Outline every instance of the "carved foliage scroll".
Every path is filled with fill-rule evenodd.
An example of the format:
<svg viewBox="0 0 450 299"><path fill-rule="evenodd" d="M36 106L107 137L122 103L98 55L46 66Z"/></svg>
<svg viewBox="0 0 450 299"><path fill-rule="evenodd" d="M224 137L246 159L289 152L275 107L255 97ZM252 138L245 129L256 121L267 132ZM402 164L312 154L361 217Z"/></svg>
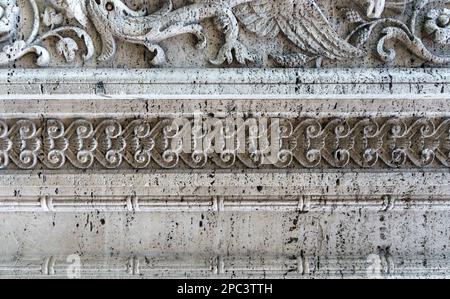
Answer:
<svg viewBox="0 0 450 299"><path fill-rule="evenodd" d="M14 168L27 169L43 168L58 169L69 167L84 169L96 167L110 169L124 168L153 169L188 168L192 169L227 168L249 169L286 168L399 168L450 167L450 119L398 118L360 119L356 118L342 119L305 119L254 118L198 119L168 119L125 119L121 120L49 119L44 121L28 119L13 119L0 121L0 169Z"/></svg>
<svg viewBox="0 0 450 299"><path fill-rule="evenodd" d="M204 21L212 19L223 34L224 40L215 57L210 57L210 63L218 65L235 63L244 64L252 63L258 53L251 52L240 38L241 30L253 33L262 41L282 35L296 50L291 53L273 53L270 58L277 64L287 67L298 67L314 63L319 67L323 60L344 60L366 56L369 39L377 38L374 49L382 61L395 61L396 51L388 41L394 40L397 48L399 42L414 55L425 61L436 64L448 64L450 59L446 53L437 53L428 47L427 42L447 49L450 43L450 9L448 0L375 0L345 1L347 5L335 8L343 12L344 26L350 28L348 36L340 36L339 31L325 12L320 0L234 0L230 1L212 0L185 1L183 5L175 6L171 0L161 0L160 10L151 11L146 7L133 9L120 0L52 0L48 1L34 0L19 1L15 0L0 0L0 65L8 65L29 53L35 53L38 57L35 63L39 66L48 66L52 55L42 41L50 39L55 40L54 46L57 54L62 55L68 63L74 62L77 52L85 51L82 57L85 61L97 56L98 61L113 60L117 51L117 41L141 45L154 53L150 62L156 66L166 62L166 54L161 42L183 35L189 34L196 37L198 50L204 49L209 41L205 32ZM32 14L31 33L19 33L20 23L27 22L28 18L22 18L25 11ZM100 36L100 43L93 43L92 35Z"/></svg>

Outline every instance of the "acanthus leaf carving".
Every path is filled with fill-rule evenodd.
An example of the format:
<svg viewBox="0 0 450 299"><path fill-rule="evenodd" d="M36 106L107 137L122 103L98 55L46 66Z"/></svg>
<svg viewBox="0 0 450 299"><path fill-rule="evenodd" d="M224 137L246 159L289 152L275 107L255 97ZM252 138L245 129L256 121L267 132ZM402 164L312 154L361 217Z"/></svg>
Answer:
<svg viewBox="0 0 450 299"><path fill-rule="evenodd" d="M63 37L62 34L69 32L75 33L85 45L87 52L82 56L85 61L92 58L95 51L93 42L90 36L84 29L73 26L64 26L52 28L55 25L62 23L62 21L50 20L51 11L44 12L43 17L35 0L27 0L30 6L32 11L33 22L31 31L26 40L15 40L8 44L4 45L2 51L0 51L0 65L6 65L15 61L30 53L35 53L37 56L36 65L41 66L48 66L51 60L51 56L47 48L42 45L43 41L53 37L58 40L57 44L58 52L65 57L69 63L74 59L74 52L79 49L76 43L71 37ZM14 24L18 22L21 10L15 0L0 0L0 6L4 12L0 16L0 22L10 26L0 26L0 34L3 35L0 41L4 41L10 39L13 34L17 34L17 28ZM39 36L41 28L41 16L44 20L44 22L51 26L51 28Z"/></svg>
<svg viewBox="0 0 450 299"><path fill-rule="evenodd" d="M319 0L275 0L271 1L257 0L196 0L189 4L184 4L180 7L175 7L171 0L162 0L164 5L158 10L150 13L147 7L133 10L120 0L51 0L41 13L36 0L27 0L32 10L33 20L32 30L27 40L18 40L10 38L17 34L19 18L25 7L19 7L15 0L0 0L0 42L4 43L3 50L0 54L0 65L6 65L33 51L38 57L36 64L43 67L50 63L51 55L42 42L51 37L56 39L56 52L63 56L69 62L75 61L75 53L80 49L77 43L70 37L63 37L62 34L69 31L76 34L84 44L87 51L83 59L88 60L94 56L94 44L90 34L94 27L100 37L98 61L112 60L117 52L117 40L142 45L155 54L150 63L158 66L166 61L166 54L160 43L170 38L187 34L191 34L198 38L197 49L204 49L208 41L204 31L204 20L213 19L224 36L224 42L218 51L217 56L210 59L210 63L218 65L235 63L244 64L254 61L256 57L240 40L240 28L256 35L260 39L272 39L281 35L298 49L292 53L273 53L269 55L275 63L285 67L294 67L303 66L315 61L319 67L323 59L336 60L345 60L366 55L364 47L372 36L378 40L375 47L380 59L392 62L395 58L395 50L387 48L387 41L394 39L400 42L415 55L426 61L437 64L445 64L450 62L450 57L436 55L425 44L421 37L427 38L437 45L448 46L450 37L448 0L362 0L345 8L346 25L355 24L355 29L346 37L341 38L321 7ZM64 19L74 19L78 25L64 25ZM397 11L400 17L385 16L387 11ZM374 37L379 27L383 28L379 37ZM418 18L419 14L424 14L425 18ZM42 29L41 23L48 27Z"/></svg>

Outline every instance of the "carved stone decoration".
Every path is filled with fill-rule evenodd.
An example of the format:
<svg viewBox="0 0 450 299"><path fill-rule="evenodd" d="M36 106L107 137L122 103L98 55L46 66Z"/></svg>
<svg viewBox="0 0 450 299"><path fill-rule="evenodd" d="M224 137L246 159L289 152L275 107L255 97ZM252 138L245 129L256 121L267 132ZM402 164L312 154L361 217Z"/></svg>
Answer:
<svg viewBox="0 0 450 299"><path fill-rule="evenodd" d="M82 40L88 50L82 59L88 60L94 55L94 45L88 33L81 28L72 26L61 26L56 28L52 28L41 35L38 34L41 29L41 17L39 9L35 0L29 0L29 5L31 6L33 18L32 30L26 40L16 40L3 46L0 56L0 65L9 64L29 53L35 53L37 56L36 64L39 66L47 66L50 62L50 54L46 48L40 45L45 40L51 38L56 38L57 42L56 47L59 53L64 56L67 62L73 61L78 47L75 41L72 38L60 36L66 32L73 32ZM8 37L15 33L16 29L15 24L20 14L20 10L15 1L9 0L5 0L0 5L1 8L0 13L2 23L8 26L4 29L0 27L0 32L4 30L9 31ZM48 19L49 10L44 17L44 22L53 27L54 23ZM61 19L58 23L62 23Z"/></svg>
<svg viewBox="0 0 450 299"><path fill-rule="evenodd" d="M11 140L7 137L9 131L8 128L7 124L1 120L0 125L0 169L2 169L6 167L9 163L9 153L12 148L12 144Z"/></svg>
<svg viewBox="0 0 450 299"><path fill-rule="evenodd" d="M450 217L450 0L0 0L0 223L0 278L126 278L183 277L202 278L441 278L450 277Z"/></svg>
<svg viewBox="0 0 450 299"><path fill-rule="evenodd" d="M239 7L236 11L245 27L262 37L275 37L279 32L283 32L285 36L306 54L294 54L287 56L278 56L274 57L275 61L284 66L299 66L305 64L309 60L326 58L331 59L355 58L363 55L362 51L349 44L343 39L339 38L336 32L325 17L317 4L314 0L280 0L276 1L253 1Z"/></svg>
<svg viewBox="0 0 450 299"><path fill-rule="evenodd" d="M424 28L427 33L432 36L435 42L441 44L446 45L450 44L450 9L435 9L430 11L427 15L427 20L424 25Z"/></svg>
<svg viewBox="0 0 450 299"><path fill-rule="evenodd" d="M343 11L350 32L347 37L341 37L316 0L235 0L231 1L213 0L203 0L184 4L180 7L175 7L171 0L164 0L164 4L158 11L150 12L146 6L136 11L120 0L54 0L41 12L38 5L38 0L28 0L34 20L31 32L26 40L9 39L17 33L17 23L20 15L28 8L20 7L14 0L4 0L1 4L0 42L4 42L3 50L0 54L0 66L11 63L32 51L38 55L36 63L39 67L50 64L50 54L47 49L41 45L43 41L51 37L57 40L55 47L58 54L64 56L67 62L73 62L79 47L72 37L62 37L61 33L72 32L82 40L87 51L82 58L86 61L94 57L95 45L91 38L93 26L100 37L98 61L113 60L117 51L117 40L144 46L154 54L149 63L161 66L166 60L166 52L160 44L168 39L188 34L193 35L197 38L197 50L205 49L209 41L203 23L212 18L226 39L218 50L217 56L209 59L212 64L219 65L237 63L246 64L255 60L258 56L247 48L239 39L240 27L256 35L261 41L282 36L298 49L295 53L269 53L272 60L281 66L296 67L308 65L312 62L321 67L323 59L332 60L345 60L368 56L364 48L373 36L378 42L373 46L381 60L391 62L395 60L395 51L387 46L389 40L399 41L412 53L425 61L437 64L448 64L450 60L446 55L436 54L424 44L421 33L422 29L438 45L448 45L448 10L446 1L436 0L417 1L409 0L380 0L362 1L355 5L349 3L347 7L335 7ZM76 25L63 25L65 19L75 21ZM384 16L389 11L401 11L394 13L396 17ZM407 22L403 15L406 9L410 10ZM426 13L426 19L418 18L421 13ZM381 36L376 36L381 29Z"/></svg>
<svg viewBox="0 0 450 299"><path fill-rule="evenodd" d="M14 34L18 20L19 16L19 8L15 0L2 0L0 3L0 42L6 41Z"/></svg>
<svg viewBox="0 0 450 299"><path fill-rule="evenodd" d="M44 121L41 128L38 122L31 120L2 120L2 168L9 167L9 159L19 168L28 169L37 167L38 161L53 169L62 169L68 160L75 168L91 168L96 161L106 168L121 168L125 163L134 168L179 168L183 164L190 168L227 168L231 167L246 168L355 168L389 168L416 167L421 168L431 166L450 167L450 119L402 119L398 118L384 119L262 119L215 119L208 125L192 119L167 119L161 120L149 119L135 120L128 124L128 120L105 120L99 123L95 120L73 120L66 127L67 120L52 119ZM8 132L8 123L12 128Z"/></svg>

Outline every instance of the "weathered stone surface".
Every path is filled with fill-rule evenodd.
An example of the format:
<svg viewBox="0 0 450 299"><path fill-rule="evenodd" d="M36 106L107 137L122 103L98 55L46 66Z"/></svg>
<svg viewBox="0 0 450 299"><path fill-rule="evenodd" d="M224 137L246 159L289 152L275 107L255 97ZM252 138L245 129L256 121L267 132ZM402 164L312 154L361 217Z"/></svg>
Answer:
<svg viewBox="0 0 450 299"><path fill-rule="evenodd" d="M146 1L0 0L0 64L4 66L0 74L0 277L268 277L448 277L450 186L450 135L449 8L445 1L328 1L324 0ZM194 42L205 43L205 49L197 49Z"/></svg>

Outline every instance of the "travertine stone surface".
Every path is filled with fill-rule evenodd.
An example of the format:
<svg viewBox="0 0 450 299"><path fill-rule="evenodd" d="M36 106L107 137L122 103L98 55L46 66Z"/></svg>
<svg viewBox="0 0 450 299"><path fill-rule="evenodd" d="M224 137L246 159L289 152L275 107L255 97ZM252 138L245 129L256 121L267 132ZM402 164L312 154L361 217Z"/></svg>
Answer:
<svg viewBox="0 0 450 299"><path fill-rule="evenodd" d="M0 277L255 277L346 278L448 277L450 273L449 255L450 227L450 50L450 7L447 1L363 0L359 1L295 0L199 0L195 1L95 0L0 0L0 148Z"/></svg>
<svg viewBox="0 0 450 299"><path fill-rule="evenodd" d="M422 1L408 0L342 0L338 1L324 0L163 0L159 1L141 0L80 0L1 0L0 38L5 46L0 54L0 64L19 67L44 66L82 65L86 67L145 68L155 65L162 67L210 67L223 64L246 65L253 67L281 66L294 67L322 65L328 67L377 67L386 66L409 67L445 65L450 61L447 55L449 40L449 11L445 1L427 0Z"/></svg>

